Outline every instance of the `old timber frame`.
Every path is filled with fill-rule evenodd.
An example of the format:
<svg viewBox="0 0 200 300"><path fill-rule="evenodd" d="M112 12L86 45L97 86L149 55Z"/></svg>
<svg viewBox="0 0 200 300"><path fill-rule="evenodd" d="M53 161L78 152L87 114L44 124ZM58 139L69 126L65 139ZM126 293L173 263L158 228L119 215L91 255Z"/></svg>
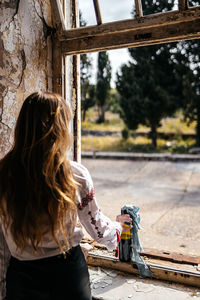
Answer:
<svg viewBox="0 0 200 300"><path fill-rule="evenodd" d="M135 7L136 15L135 19L131 19L115 22L103 23L98 0L93 0L95 14L96 16L97 25L93 26L79 27L78 4L78 0L51 0L54 22L53 45L53 90L65 96L64 88L66 77L63 70L63 62L66 57L72 56L72 84L73 90L72 95L73 99L74 125L74 160L80 160L81 154L81 149L80 142L81 138L80 131L81 127L80 120L80 96L79 63L79 54L93 52L123 48L145 46L200 38L200 6L193 7L189 7L189 0L178 0L178 8L177 10L143 16L143 13L141 0L135 0ZM188 271L181 268L180 264L175 266L165 266L159 263L159 259L163 259L163 254L161 255L159 251L151 251L145 254L149 258L152 256L158 259L158 263L150 263L149 266L153 272L153 278L177 282L200 287L200 276L199 267L200 257L196 258L197 262L191 257L181 257L181 262L185 259L187 264L192 265L193 269ZM130 265L120 262L113 258L97 256L91 252L88 256L88 264L117 269L127 272L138 273ZM71 13L70 26L66 26L66 2ZM177 260L177 254L170 254L171 259L175 256Z"/></svg>
<svg viewBox="0 0 200 300"><path fill-rule="evenodd" d="M73 134L74 138L73 153L72 155L74 160L80 161L81 157L81 139L80 135L81 131L80 116L81 111L80 106L80 78L79 69L80 59L78 55L69 56L62 52L61 36L67 29L72 30L78 27L79 21L78 6L78 2L73 0L69 1L63 0L51 0L51 3L54 27L52 31L52 40L53 48L52 52L53 60L52 58L53 70L53 91L60 94L65 98L69 98L69 91L71 88L70 95L73 113ZM67 69L70 70L67 73ZM70 73L70 76L66 75ZM68 83L69 79L71 81Z"/></svg>
<svg viewBox="0 0 200 300"><path fill-rule="evenodd" d="M97 25L91 26L79 27L78 0L51 0L55 30L53 36L53 87L55 91L64 95L65 77L63 74L63 62L66 56L72 56L73 69L72 80L73 89L74 127L74 159L80 161L81 156L80 115L80 85L79 62L79 58L78 54L123 48L145 46L163 43L200 38L200 6L193 7L189 7L189 0L178 0L178 9L176 10L148 15L144 16L143 13L141 0L134 0L135 4L136 18L113 22L103 24L98 0L93 0L95 14L96 16ZM66 26L66 13L67 9L71 12L69 26Z"/></svg>
<svg viewBox="0 0 200 300"><path fill-rule="evenodd" d="M141 1L137 0L136 2L136 18L120 21L102 24L101 16L98 5L96 4L95 8L97 19L97 25L93 26L89 26L67 30L63 30L60 35L61 49L62 53L68 55L115 49L121 48L145 46L150 45L192 39L200 38L200 6L189 8L187 0L179 0L179 9L177 10L143 16Z"/></svg>

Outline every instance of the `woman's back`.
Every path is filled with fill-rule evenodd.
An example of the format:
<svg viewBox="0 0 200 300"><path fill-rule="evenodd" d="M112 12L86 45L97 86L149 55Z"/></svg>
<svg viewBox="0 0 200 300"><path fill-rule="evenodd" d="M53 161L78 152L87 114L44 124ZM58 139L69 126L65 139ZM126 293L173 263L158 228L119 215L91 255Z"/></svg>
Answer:
<svg viewBox="0 0 200 300"><path fill-rule="evenodd" d="M17 121L13 148L0 162L0 300L4 300L6 294L6 300L55 300L65 299L66 290L73 295L71 299L84 300L91 300L91 296L87 264L79 244L84 235L80 225L81 223L93 239L105 245L109 250L114 250L117 246L122 229L122 224L125 219L130 222L130 217L124 215L121 221L113 222L103 214L99 208L95 197L92 179L87 169L82 164L67 160L67 152L71 146L72 139L69 128L71 117L71 111L65 100L61 96L51 93L33 93L24 101Z"/></svg>
<svg viewBox="0 0 200 300"><path fill-rule="evenodd" d="M74 178L71 167L66 154L70 146L69 122L71 117L71 113L69 108L63 98L58 95L46 93L44 94L34 93L27 98L24 103L21 110L16 124L14 145L12 149L0 163L0 210L3 217L2 220L5 229L9 226L13 238L18 248L22 250L31 242L32 250L37 251L37 245L43 240L43 226L45 221L56 243L62 248L57 235L59 231L63 234L67 248L69 237L76 218L76 211L77 207L76 198L76 191L77 187ZM65 225L66 221L66 211L71 222L70 230L66 231Z"/></svg>

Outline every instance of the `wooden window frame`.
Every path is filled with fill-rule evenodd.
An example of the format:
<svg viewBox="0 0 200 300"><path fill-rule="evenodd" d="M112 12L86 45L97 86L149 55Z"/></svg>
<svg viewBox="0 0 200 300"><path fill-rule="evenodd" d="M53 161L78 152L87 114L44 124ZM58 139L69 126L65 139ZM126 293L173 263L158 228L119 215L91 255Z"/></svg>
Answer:
<svg viewBox="0 0 200 300"><path fill-rule="evenodd" d="M66 79L63 64L66 56L72 55L72 95L74 118L73 126L74 128L74 160L81 161L81 115L80 92L80 73L79 69L80 59L79 54L93 52L123 48L136 47L200 38L200 6L194 7L189 7L188 0L178 0L178 10L144 16L143 15L141 0L135 0L136 18L121 21L111 22L103 24L102 21L98 0L93 0L94 7L97 23L97 25L83 27L79 28L78 0L70 0L71 20L70 19L71 28L67 28L66 23L66 0L51 0L53 15L54 26L55 30L52 38L53 42L53 90L65 96L65 92L63 88ZM149 265L154 274L153 278L181 283L199 287L200 285L200 274L199 270L200 262L200 257L192 257L175 253L163 253L151 250L144 253L147 257L153 257L161 260L165 260L179 264L169 266L167 266L162 263L150 263ZM106 267L135 274L139 274L137 268L133 268L130 264L123 263L114 258L93 254L88 255L88 264L95 266L99 266ZM193 265L195 269L189 270L180 267L182 263Z"/></svg>

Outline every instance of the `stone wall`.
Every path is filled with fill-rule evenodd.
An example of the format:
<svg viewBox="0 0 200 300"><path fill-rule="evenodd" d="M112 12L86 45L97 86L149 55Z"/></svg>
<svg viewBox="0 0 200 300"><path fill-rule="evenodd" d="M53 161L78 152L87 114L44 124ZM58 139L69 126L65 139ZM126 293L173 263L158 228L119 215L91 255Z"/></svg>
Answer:
<svg viewBox="0 0 200 300"><path fill-rule="evenodd" d="M52 56L51 35L52 21L50 0L1 0L0 5L0 157L2 157L9 149L12 144L13 129L21 106L26 96L35 91L42 90L52 90Z"/></svg>

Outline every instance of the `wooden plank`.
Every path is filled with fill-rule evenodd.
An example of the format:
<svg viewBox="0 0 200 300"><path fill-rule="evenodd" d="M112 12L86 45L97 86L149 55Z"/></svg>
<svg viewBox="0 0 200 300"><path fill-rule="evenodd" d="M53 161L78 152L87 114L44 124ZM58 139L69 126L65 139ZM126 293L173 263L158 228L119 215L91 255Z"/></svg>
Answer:
<svg viewBox="0 0 200 300"><path fill-rule="evenodd" d="M178 7L180 11L187 10L189 7L189 0L178 0Z"/></svg>
<svg viewBox="0 0 200 300"><path fill-rule="evenodd" d="M160 27L165 26L171 24L178 24L182 22L186 23L190 21L196 20L200 18L200 6L194 7L182 12L177 11L173 11L144 16L144 17L133 19L129 19L121 21L111 22L103 24L100 26L94 25L96 26L89 26L68 30L64 31L60 36L60 40L67 40L80 39L84 38L110 34L113 33L126 32L132 30L146 29L154 27Z"/></svg>
<svg viewBox="0 0 200 300"><path fill-rule="evenodd" d="M74 55L72 59L73 70L72 77L72 81L73 89L72 94L73 100L72 98L73 104L73 128L74 144L73 159L78 162L82 161L81 160L81 109L80 88L80 56L78 55ZM78 0L74 0L71 2L72 20L72 27L75 28L79 26L79 19Z"/></svg>
<svg viewBox="0 0 200 300"><path fill-rule="evenodd" d="M60 0L50 0L52 13L53 17L54 27L58 29L59 30L66 30L65 21L65 19L62 8L62 4L61 4Z"/></svg>
<svg viewBox="0 0 200 300"><path fill-rule="evenodd" d="M98 25L102 24L102 21L100 9L99 5L98 0L93 0L93 1L95 12L97 23Z"/></svg>
<svg viewBox="0 0 200 300"><path fill-rule="evenodd" d="M161 251L156 250L152 249L144 249L144 252L141 252L140 255L142 256L146 256L149 258L154 258L163 260L170 261L178 263L183 264L197 265L200 264L200 257L194 256L185 255L177 253Z"/></svg>
<svg viewBox="0 0 200 300"><path fill-rule="evenodd" d="M200 38L200 18L196 19L196 20L188 22L182 22L178 24L169 24L164 26L158 27L153 26L143 29L133 29L126 32L113 33L100 36L87 37L73 40L62 41L62 53L69 54L76 54L108 50L122 48L126 48L144 46L156 44L173 42L183 40L187 40L191 39Z"/></svg>
<svg viewBox="0 0 200 300"><path fill-rule="evenodd" d="M74 135L73 133L74 139L74 160L78 162L81 162L81 108L80 89L80 76L79 72L80 68L80 56L78 55L74 55L73 58L73 94L74 110L73 114L74 118L73 117Z"/></svg>
<svg viewBox="0 0 200 300"><path fill-rule="evenodd" d="M200 287L200 272L196 271L192 271L177 269L172 266L165 266L154 263L147 263L150 269L153 273L153 274L152 278L174 282L180 283L186 285L194 286L196 287ZM129 263L120 262L118 259L104 256L96 255L90 252L89 251L89 255L87 257L87 261L88 265L93 266L97 266L105 268L113 269L127 273L134 274L139 274L138 270L136 266Z"/></svg>
<svg viewBox="0 0 200 300"><path fill-rule="evenodd" d="M144 16L143 15L142 4L141 0L135 0L135 4L136 14L136 18Z"/></svg>
<svg viewBox="0 0 200 300"><path fill-rule="evenodd" d="M79 17L78 8L78 4L77 0L71 0L71 28L73 28L69 30L73 30L79 28Z"/></svg>
<svg viewBox="0 0 200 300"><path fill-rule="evenodd" d="M62 12L62 7L60 1L61 0L50 0L51 6L53 21L53 25L57 30L53 32L52 37L52 73L53 77L52 81L53 85L53 91L61 95L62 95L62 80L63 82L62 57L61 46L60 42L58 38L58 35L60 31L66 29L64 25L64 18Z"/></svg>
<svg viewBox="0 0 200 300"><path fill-rule="evenodd" d="M191 256L174 252L170 252L164 251L148 248L144 248L143 252L140 252L141 257L142 256L146 256L148 258L152 258L159 259L167 261L171 261L177 263L185 264L194 265L198 266L200 263L200 256ZM83 238L82 241L82 243L88 243L95 248L107 251L107 249L104 245L100 244L92 239L90 238Z"/></svg>
<svg viewBox="0 0 200 300"><path fill-rule="evenodd" d="M53 34L52 39L52 62L53 86L53 92L57 93L61 95L62 95L62 60L61 45L56 35L57 34Z"/></svg>

